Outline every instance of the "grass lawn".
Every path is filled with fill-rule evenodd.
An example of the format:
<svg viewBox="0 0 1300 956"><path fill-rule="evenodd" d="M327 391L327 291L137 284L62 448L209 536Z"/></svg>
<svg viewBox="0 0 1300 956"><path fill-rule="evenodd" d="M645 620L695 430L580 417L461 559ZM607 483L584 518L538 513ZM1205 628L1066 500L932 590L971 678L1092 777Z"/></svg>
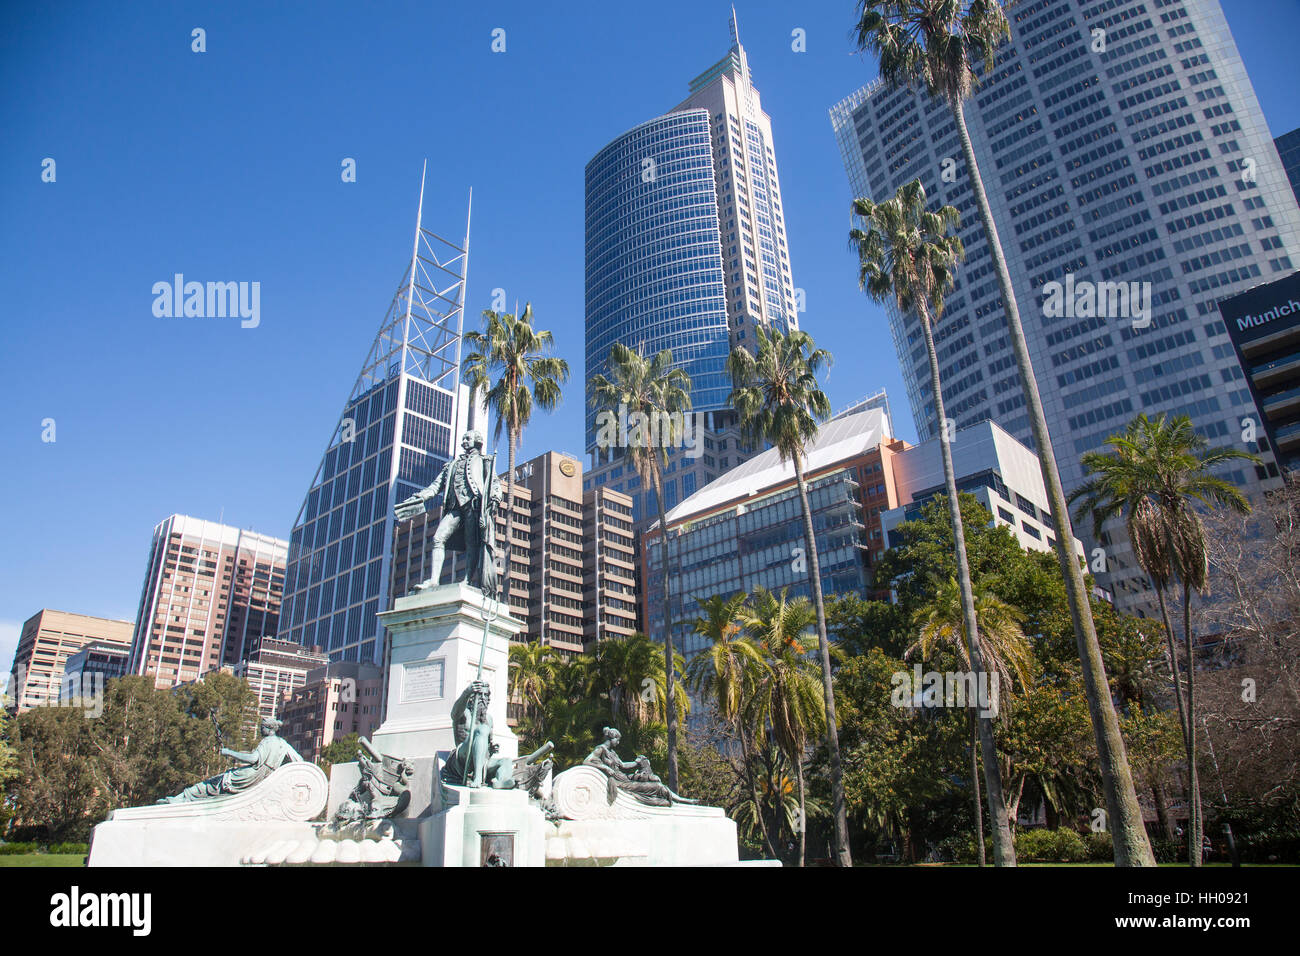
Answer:
<svg viewBox="0 0 1300 956"><path fill-rule="evenodd" d="M83 854L42 854L38 853L21 855L0 855L0 868L5 867L83 867L85 858Z"/></svg>

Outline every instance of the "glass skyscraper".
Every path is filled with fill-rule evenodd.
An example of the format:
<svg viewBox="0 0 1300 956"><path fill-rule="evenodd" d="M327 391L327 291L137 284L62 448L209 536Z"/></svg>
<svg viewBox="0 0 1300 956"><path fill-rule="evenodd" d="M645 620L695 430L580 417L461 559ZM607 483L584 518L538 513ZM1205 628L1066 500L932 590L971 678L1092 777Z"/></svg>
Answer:
<svg viewBox="0 0 1300 956"><path fill-rule="evenodd" d="M705 429L697 455L669 454L664 483L665 506L669 508L753 454L742 446L727 399L732 387L724 365L732 347L753 345L756 327L770 325L785 330L799 325L770 120L763 111L732 14L732 44L725 56L690 82L688 98L666 114L636 126L604 147L586 167L586 377L607 372L610 349L616 341L650 356L666 347L692 378L691 401ZM631 495L637 531L656 518L657 503L618 452L598 449L595 411L588 406L585 447L593 462L583 488L607 487Z"/></svg>
<svg viewBox="0 0 1300 956"><path fill-rule="evenodd" d="M464 242L451 242L424 228L417 219L415 248L408 268L349 396L299 512L290 537L284 603L277 636L307 646L320 645L332 659L383 664L384 638L376 613L387 608L394 536L393 505L431 482L455 450L453 442L471 413L458 380L465 282L468 260L468 222Z"/></svg>
<svg viewBox="0 0 1300 956"><path fill-rule="evenodd" d="M1005 5L1012 35L965 109L971 138L1001 238L1067 492L1083 480L1079 455L1095 449L1140 412L1186 414L1213 444L1242 446L1242 420L1256 412L1216 305L1219 299L1290 272L1300 257L1300 211L1217 0L1023 0ZM952 204L961 212L966 258L935 334L947 413L960 427L992 418L1027 445L1033 444L988 248L976 213L952 115L944 103L908 90L895 91L876 81L831 108L831 118L854 195L885 199L904 183L919 177L933 205ZM932 436L937 426L929 393L929 370L917 319L890 307L890 327L920 438ZM1091 305L1056 316L1046 306L1052 283L1150 283L1149 315L1103 315ZM1107 549L1109 573L1101 578L1121 606L1143 601L1146 585L1121 534ZM1276 482L1277 466L1266 449L1261 468L1235 463L1226 476L1251 492Z"/></svg>

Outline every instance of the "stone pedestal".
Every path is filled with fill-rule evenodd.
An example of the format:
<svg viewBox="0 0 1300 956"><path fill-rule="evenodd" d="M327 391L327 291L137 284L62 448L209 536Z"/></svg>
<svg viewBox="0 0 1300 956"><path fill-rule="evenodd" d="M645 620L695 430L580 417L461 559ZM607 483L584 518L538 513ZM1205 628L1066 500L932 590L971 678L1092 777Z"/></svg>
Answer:
<svg viewBox="0 0 1300 956"><path fill-rule="evenodd" d="M314 839L315 828L309 821L318 816L326 805L328 784L322 771L312 763L293 762L282 765L263 781L239 793L198 801L118 809L93 830L88 866L239 866L246 856L258 848L280 842Z"/></svg>
<svg viewBox="0 0 1300 956"><path fill-rule="evenodd" d="M520 790L474 789L445 785L442 789L442 808L436 813L420 821L419 830L423 865L429 867L474 867L487 866L540 867L546 865L546 840L550 826L541 810Z"/></svg>
<svg viewBox="0 0 1300 956"><path fill-rule="evenodd" d="M497 616L487 624L487 642L482 679L490 685L494 743L499 745L498 757L515 758L518 754L518 740L507 725L508 677L508 647L511 638L523 630L523 624L509 615L506 604L487 600L478 589L459 581L396 599L394 609L378 615L390 634L385 721L371 739L380 752L415 759L444 755L454 748L451 708L460 693L475 679L484 633L485 617L494 610Z"/></svg>

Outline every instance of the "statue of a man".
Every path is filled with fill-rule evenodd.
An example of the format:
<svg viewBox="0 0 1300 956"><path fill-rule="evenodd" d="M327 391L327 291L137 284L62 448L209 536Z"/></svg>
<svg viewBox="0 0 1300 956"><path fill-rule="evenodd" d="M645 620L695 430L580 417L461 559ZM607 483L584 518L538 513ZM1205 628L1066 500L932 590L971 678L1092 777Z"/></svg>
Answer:
<svg viewBox="0 0 1300 956"><path fill-rule="evenodd" d="M516 785L513 760L491 756L498 750L491 740L493 723L490 711L490 687L486 682L475 681L464 690L453 705L452 716L456 745L443 768L443 778L446 783L474 788L488 786L494 789L513 789Z"/></svg>
<svg viewBox="0 0 1300 956"><path fill-rule="evenodd" d="M262 740L252 752L241 752L222 747L220 753L237 761L240 766L192 785L176 795L160 799L159 804L190 802L239 792L260 783L284 762L301 762L302 758L288 742L277 735L283 721L273 718L264 718L261 723Z"/></svg>
<svg viewBox="0 0 1300 956"><path fill-rule="evenodd" d="M444 467L432 484L398 504L394 512L399 521L420 514L432 503L441 506L441 516L434 535L430 577L414 587L414 592L438 585L447 547L466 553L467 574L466 580L486 595L495 597L497 588L495 558L495 511L502 498L501 481L492 473L491 460L483 456L484 439L480 432L471 429L461 439L462 453Z"/></svg>

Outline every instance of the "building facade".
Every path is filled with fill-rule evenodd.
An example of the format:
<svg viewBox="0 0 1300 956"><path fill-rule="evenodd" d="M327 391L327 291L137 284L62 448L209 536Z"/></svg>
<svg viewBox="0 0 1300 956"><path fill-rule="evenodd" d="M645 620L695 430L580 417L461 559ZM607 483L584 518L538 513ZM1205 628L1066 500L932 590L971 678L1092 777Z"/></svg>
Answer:
<svg viewBox="0 0 1300 956"><path fill-rule="evenodd" d="M308 673L328 664L328 656L318 648L307 649L293 642L266 636L259 639L248 659L236 663L232 669L234 676L245 679L257 695L259 717L278 717L292 691L304 685Z"/></svg>
<svg viewBox="0 0 1300 956"><path fill-rule="evenodd" d="M1213 444L1234 444L1253 401L1217 307L1219 299L1293 269L1300 253L1300 212L1218 1L1202 0L1023 0L1006 6L1012 34L965 110L971 138L1001 238L1066 492L1082 483L1081 454L1098 449L1139 412L1186 414ZM936 334L947 413L959 428L990 418L1028 446L1032 438L1002 313L1001 298L950 112L943 102L876 82L851 94L830 112L853 194L883 200L908 181L920 178L932 204L952 204L960 211L966 256ZM936 433L927 360L917 320L890 307L891 331L920 438ZM1144 602L1148 586L1121 534L1110 545L1107 581L1121 607ZM1250 493L1275 482L1276 464L1268 462L1262 480L1252 467L1233 464L1224 475Z"/></svg>
<svg viewBox="0 0 1300 956"><path fill-rule="evenodd" d="M62 678L59 699L61 703L76 703L84 701L85 697L103 690L108 680L126 676L131 646L127 643L95 640L87 643L79 650L67 657Z"/></svg>
<svg viewBox="0 0 1300 956"><path fill-rule="evenodd" d="M668 113L634 127L601 150L586 167L586 377L607 373L611 345L621 343L650 356L666 348L691 377L692 410L700 428L688 452L678 448L668 455L663 494L668 509L753 453L740 443L734 415L727 402L732 384L724 366L732 347L752 347L758 327L798 328L798 316L771 125L754 85L733 12L728 54L689 83L689 96ZM632 497L635 528L640 532L658 516L654 494L628 466L620 445L602 446L596 415L588 397L586 448L591 464L585 491L606 486Z"/></svg>
<svg viewBox="0 0 1300 956"><path fill-rule="evenodd" d="M1300 127L1275 139L1274 142L1284 169L1299 203L1300 203Z"/></svg>
<svg viewBox="0 0 1300 956"><path fill-rule="evenodd" d="M283 722L281 734L307 761L315 761L329 744L352 733L369 738L381 723L383 703L383 668L371 664L336 661L308 672L302 682L281 705L280 717Z"/></svg>
<svg viewBox="0 0 1300 956"><path fill-rule="evenodd" d="M88 645L101 645L113 648L129 648L132 640L132 622L97 617L43 608L23 623L11 668L6 691L21 712L33 707L53 705L59 702L67 661Z"/></svg>
<svg viewBox="0 0 1300 956"><path fill-rule="evenodd" d="M153 676L158 686L174 686L192 681L205 672L246 659L257 637L277 630L283 596L287 541L231 526L182 515L172 515L155 526L131 644L129 673Z"/></svg>
<svg viewBox="0 0 1300 956"><path fill-rule="evenodd" d="M1243 420L1242 427L1249 429L1253 420L1256 431L1265 433L1255 438L1261 452L1271 449L1279 465L1293 472L1300 467L1300 271L1284 278L1258 287L1220 302L1219 308L1243 369L1258 412L1257 418Z"/></svg>

